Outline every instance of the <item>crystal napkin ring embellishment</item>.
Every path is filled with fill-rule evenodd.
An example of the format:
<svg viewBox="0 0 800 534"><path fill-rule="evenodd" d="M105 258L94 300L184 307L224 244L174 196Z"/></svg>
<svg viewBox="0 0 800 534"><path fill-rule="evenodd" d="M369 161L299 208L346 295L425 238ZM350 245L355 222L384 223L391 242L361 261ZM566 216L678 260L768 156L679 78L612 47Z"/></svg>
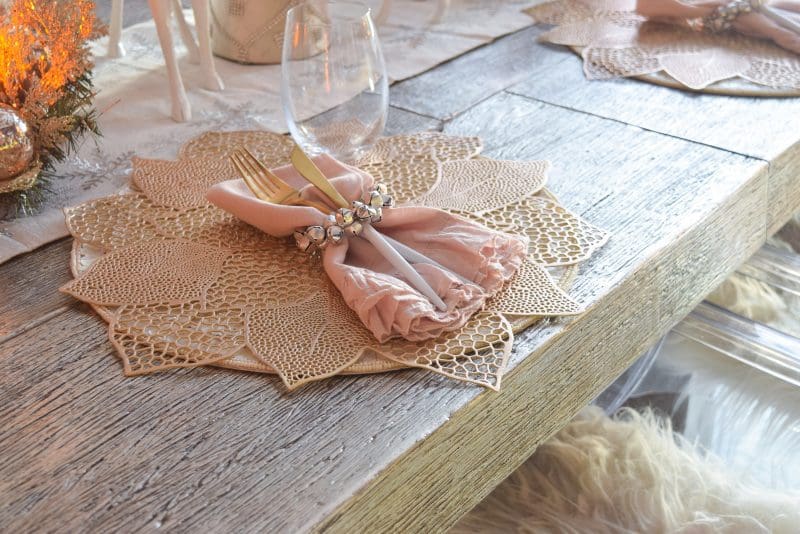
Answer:
<svg viewBox="0 0 800 534"><path fill-rule="evenodd" d="M750 13L761 8L764 0L733 0L727 4L714 8L710 15L704 17L701 24L701 28L712 33L718 33L730 30L736 19L741 15Z"/></svg>
<svg viewBox="0 0 800 534"><path fill-rule="evenodd" d="M358 200L352 202L352 208L341 208L328 215L322 225L312 225L301 231L295 231L293 235L298 248L305 252L312 252L323 249L330 245L338 245L348 236L359 236L365 224L377 223L381 221L383 208L389 208L394 206L394 199L388 192L388 188L383 184L377 184L363 202Z"/></svg>

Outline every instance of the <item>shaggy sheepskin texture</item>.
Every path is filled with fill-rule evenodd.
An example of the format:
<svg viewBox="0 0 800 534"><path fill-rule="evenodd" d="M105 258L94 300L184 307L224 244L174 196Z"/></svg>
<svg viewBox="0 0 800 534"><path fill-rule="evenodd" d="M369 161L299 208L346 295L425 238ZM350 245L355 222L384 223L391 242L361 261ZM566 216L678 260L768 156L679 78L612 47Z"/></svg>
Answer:
<svg viewBox="0 0 800 534"><path fill-rule="evenodd" d="M791 326L797 328L797 318L789 313L789 305L775 289L761 281L736 273L734 273L705 299L734 313L764 324L780 323L789 321Z"/></svg>
<svg viewBox="0 0 800 534"><path fill-rule="evenodd" d="M795 214L784 227L779 230L777 234L767 239L767 242L772 245L787 250L791 250L800 254L800 212Z"/></svg>
<svg viewBox="0 0 800 534"><path fill-rule="evenodd" d="M734 273L708 296L706 300L742 316L777 329L795 336L800 337L800 297L790 292L782 291L771 285L739 273ZM769 242L773 247L793 252L793 246L800 245L800 241L792 244L783 240L780 234L770 238ZM781 232L791 232L800 236L800 224L793 219Z"/></svg>
<svg viewBox="0 0 800 534"><path fill-rule="evenodd" d="M555 436L540 446L534 456L504 482L484 501L457 524L451 533L656 533L796 533L800 524L800 495L767 491L745 484L730 474L720 461L704 454L671 429L669 422L648 412L641 414L625 408L614 420L597 407L589 407Z"/></svg>

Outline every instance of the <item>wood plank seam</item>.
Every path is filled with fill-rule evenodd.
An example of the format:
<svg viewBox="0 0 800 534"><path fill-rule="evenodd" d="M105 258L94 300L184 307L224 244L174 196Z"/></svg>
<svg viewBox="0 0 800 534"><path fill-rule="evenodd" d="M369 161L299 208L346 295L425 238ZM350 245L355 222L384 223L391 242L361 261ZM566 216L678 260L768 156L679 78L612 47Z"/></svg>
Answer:
<svg viewBox="0 0 800 534"><path fill-rule="evenodd" d="M742 153L723 147L683 137L673 134L653 129L637 124L633 124L620 119L590 112L561 104L552 101L534 97L506 88L505 93L512 95L531 101L553 106L573 112L579 113L605 120L607 120L634 127L653 133L707 147L726 152L730 154L763 161L768 162L766 159Z"/></svg>
<svg viewBox="0 0 800 534"><path fill-rule="evenodd" d="M469 111L469 108L449 115L441 119L427 115L404 106L400 104L392 104L391 106L407 112L414 113L430 119L439 120L444 124L449 122L463 113ZM473 104L476 106L484 102L507 90L509 87L515 85L511 82L508 86L488 94L478 100Z"/></svg>
<svg viewBox="0 0 800 534"><path fill-rule="evenodd" d="M439 119L415 110L407 109L400 106L394 104L390 104L390 109L393 108L400 111L411 114L419 118L431 121L435 121L438 125L436 129L437 131L441 131L443 126L443 120Z"/></svg>
<svg viewBox="0 0 800 534"><path fill-rule="evenodd" d="M0 338L0 348L5 343L28 331L40 326L58 316L78 306L75 304L61 306L32 320L13 330ZM3 353L0 350L0 355Z"/></svg>

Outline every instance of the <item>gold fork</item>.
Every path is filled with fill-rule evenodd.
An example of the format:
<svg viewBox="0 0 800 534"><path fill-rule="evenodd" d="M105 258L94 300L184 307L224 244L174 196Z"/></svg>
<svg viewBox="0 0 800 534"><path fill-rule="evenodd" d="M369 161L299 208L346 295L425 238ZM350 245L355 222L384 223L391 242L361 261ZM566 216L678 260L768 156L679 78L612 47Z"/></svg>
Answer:
<svg viewBox="0 0 800 534"><path fill-rule="evenodd" d="M326 214L333 210L323 203L303 198L298 190L294 188L272 172L262 163L245 147L239 147L230 155L230 160L247 185L256 196L262 200L275 204L298 205L313 207Z"/></svg>

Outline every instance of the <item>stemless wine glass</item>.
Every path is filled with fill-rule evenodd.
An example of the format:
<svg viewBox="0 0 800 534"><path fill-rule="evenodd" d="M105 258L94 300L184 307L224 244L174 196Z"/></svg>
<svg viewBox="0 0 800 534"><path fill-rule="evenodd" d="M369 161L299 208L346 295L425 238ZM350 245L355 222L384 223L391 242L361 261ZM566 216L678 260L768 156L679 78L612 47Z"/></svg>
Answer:
<svg viewBox="0 0 800 534"><path fill-rule="evenodd" d="M284 112L292 137L309 154L328 153L340 160L353 162L369 150L383 131L388 109L388 83L385 64L375 27L368 7L359 3L343 1L325 2L308 2L287 11L282 58L282 100Z"/></svg>

